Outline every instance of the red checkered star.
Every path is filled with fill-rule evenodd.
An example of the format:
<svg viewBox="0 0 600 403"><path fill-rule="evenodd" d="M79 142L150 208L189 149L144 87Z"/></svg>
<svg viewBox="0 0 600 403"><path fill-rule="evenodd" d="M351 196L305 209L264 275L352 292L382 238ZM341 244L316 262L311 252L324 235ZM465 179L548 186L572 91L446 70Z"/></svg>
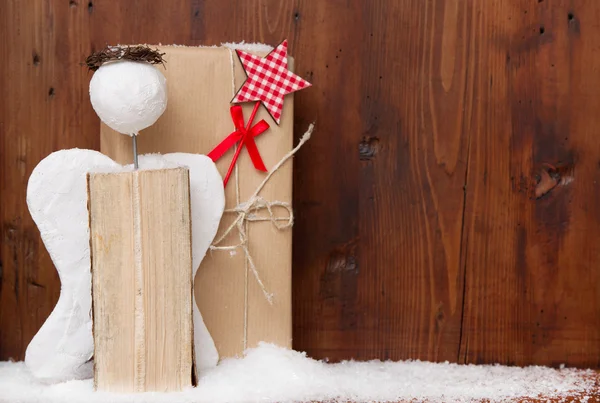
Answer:
<svg viewBox="0 0 600 403"><path fill-rule="evenodd" d="M231 102L236 103L251 101L261 101L277 124L280 124L284 98L285 95L310 86L311 84L305 80L289 71L287 67L287 40L285 40L264 58L239 50L236 51L239 58L248 77L244 84L237 93Z"/></svg>

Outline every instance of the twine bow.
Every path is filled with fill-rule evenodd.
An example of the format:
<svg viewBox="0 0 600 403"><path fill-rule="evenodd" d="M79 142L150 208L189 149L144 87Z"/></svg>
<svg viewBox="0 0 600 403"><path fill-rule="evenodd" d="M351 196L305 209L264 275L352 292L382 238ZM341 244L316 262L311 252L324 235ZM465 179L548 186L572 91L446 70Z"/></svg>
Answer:
<svg viewBox="0 0 600 403"><path fill-rule="evenodd" d="M294 215L290 204L286 202L276 201L268 201L259 196L260 193L273 174L302 147L304 143L309 140L314 128L314 124L310 124L307 130L300 140L297 146L288 153L276 164L249 198L248 201L240 203L235 207L224 212L237 215L235 219L210 247L211 250L221 250L234 252L238 247L242 249L244 253L246 261L269 304L273 305L273 294L268 291L259 274L249 250L248 245L248 223L252 222L269 221L279 230L283 230L289 228L293 225ZM239 237L239 243L232 245L219 246L224 240L234 229L237 229ZM273 211L277 208L284 208L288 214L284 216L277 216ZM262 216L256 213L266 210L268 214L267 216Z"/></svg>

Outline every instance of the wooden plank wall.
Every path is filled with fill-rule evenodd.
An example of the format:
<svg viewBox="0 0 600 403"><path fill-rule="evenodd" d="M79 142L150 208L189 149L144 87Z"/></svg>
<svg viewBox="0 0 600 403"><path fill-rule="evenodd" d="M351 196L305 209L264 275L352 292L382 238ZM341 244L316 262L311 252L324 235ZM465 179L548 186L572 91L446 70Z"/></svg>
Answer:
<svg viewBox="0 0 600 403"><path fill-rule="evenodd" d="M318 132L296 159L294 179L294 346L316 358L397 359L414 358L474 363L537 364L600 367L600 253L596 247L600 242L600 100L600 2L594 0L136 0L5 0L0 7L0 90L0 147L0 359L22 359L27 344L51 310L59 294L59 281L25 206L26 178L41 158L57 148L99 148L99 123L90 106L86 89L91 75L78 65L90 51L114 43L151 43L201 45L243 40L275 44L287 37L297 62L297 72L315 85L296 96L296 134L301 134L308 123L316 119Z"/></svg>

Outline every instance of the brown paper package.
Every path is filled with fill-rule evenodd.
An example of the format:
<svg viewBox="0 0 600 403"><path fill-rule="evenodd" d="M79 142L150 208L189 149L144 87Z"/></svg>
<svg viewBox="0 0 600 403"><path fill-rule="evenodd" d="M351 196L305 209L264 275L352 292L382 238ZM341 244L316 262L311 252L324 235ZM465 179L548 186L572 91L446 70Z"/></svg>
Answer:
<svg viewBox="0 0 600 403"><path fill-rule="evenodd" d="M290 348L292 336L291 311L291 268L292 236L291 229L280 231L269 221L248 223L248 247L258 272L268 292L273 294L272 305L268 302L255 278L247 266L244 253L240 247L234 252L218 250L208 252L201 264L195 279L195 293L200 311L221 357L241 356L245 348L255 347L261 340ZM138 138L139 154L180 152L206 154L234 130L229 110L234 91L240 88L246 77L235 51L224 48L206 48L171 46L159 46L166 61L165 68L158 66L167 78L168 104L166 111L153 126L142 131ZM265 119L270 126L268 130L255 138L259 151L268 170L293 148L293 95L286 95L280 126L276 124L262 105L253 123ZM248 199L265 177L265 173L255 170L245 148L238 159L237 177L233 174L225 190L227 210ZM131 137L119 134L102 124L101 131L101 152L121 163L132 163ZM292 189L292 164L290 160L275 173L260 194L265 200L291 203ZM223 177L226 173L233 155L233 148L223 156L216 164ZM226 229L236 216L225 212L217 237ZM241 242L235 229L226 238L224 244L233 245ZM246 122L254 103L246 103L243 107ZM236 194L236 181L239 188L239 200ZM293 62L289 57L290 70Z"/></svg>

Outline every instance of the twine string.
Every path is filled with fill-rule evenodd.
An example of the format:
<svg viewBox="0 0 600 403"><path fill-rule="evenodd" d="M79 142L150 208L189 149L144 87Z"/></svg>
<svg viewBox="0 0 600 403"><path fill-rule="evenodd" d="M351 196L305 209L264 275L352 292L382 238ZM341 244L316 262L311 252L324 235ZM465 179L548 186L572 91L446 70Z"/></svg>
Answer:
<svg viewBox="0 0 600 403"><path fill-rule="evenodd" d="M210 247L211 250L233 251L241 248L244 253L246 262L265 297L271 305L273 302L273 294L269 292L262 281L248 247L248 237L247 224L253 222L260 222L269 221L279 230L284 230L292 227L294 219L293 211L290 203L279 201L268 201L259 196L260 193L273 175L309 140L314 128L314 124L310 124L309 127L300 140L297 146L285 155L270 171L246 202L240 203L232 209L226 209L223 213L236 214L235 219L213 243ZM239 243L231 245L221 245L227 236L237 229L239 239ZM278 216L275 212L275 208L281 208L286 211L286 215ZM267 216L258 214L261 211L267 211ZM236 185L238 181L238 175L236 175Z"/></svg>

